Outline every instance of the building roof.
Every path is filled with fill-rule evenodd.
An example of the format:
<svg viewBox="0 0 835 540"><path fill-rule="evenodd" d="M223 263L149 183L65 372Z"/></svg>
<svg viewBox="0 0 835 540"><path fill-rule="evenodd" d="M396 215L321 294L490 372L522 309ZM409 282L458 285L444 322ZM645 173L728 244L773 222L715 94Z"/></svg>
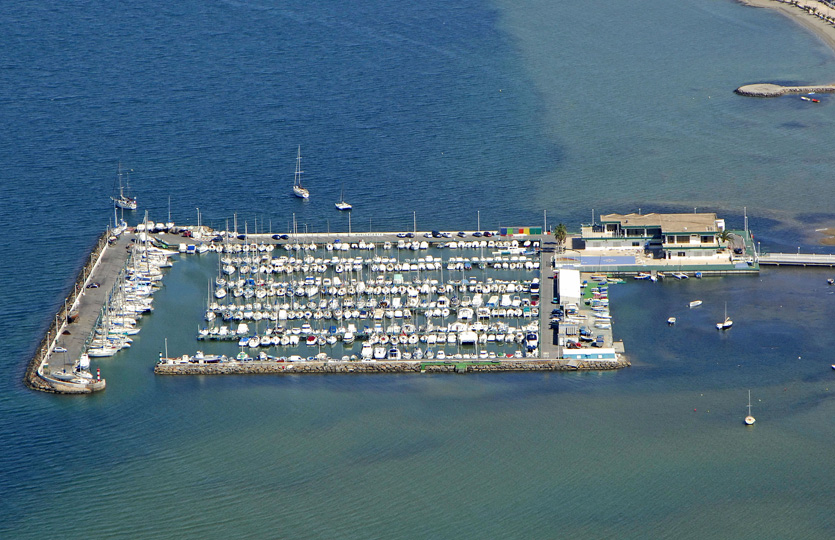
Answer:
<svg viewBox="0 0 835 540"><path fill-rule="evenodd" d="M601 223L619 223L622 228L649 227L661 227L662 233L683 232L689 232L693 233L708 232L714 233L718 231L716 223L717 217L715 213L677 213L665 214L657 213L641 214L632 213L628 214L608 214L599 216Z"/></svg>
<svg viewBox="0 0 835 540"><path fill-rule="evenodd" d="M579 270L564 268L559 270L557 278L558 284L558 293L563 303L571 299L579 300L582 296L581 278Z"/></svg>

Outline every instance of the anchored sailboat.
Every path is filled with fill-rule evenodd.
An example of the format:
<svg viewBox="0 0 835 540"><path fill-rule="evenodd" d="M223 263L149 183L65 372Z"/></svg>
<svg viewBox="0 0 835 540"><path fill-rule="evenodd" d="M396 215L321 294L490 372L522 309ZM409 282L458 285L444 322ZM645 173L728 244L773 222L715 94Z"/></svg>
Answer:
<svg viewBox="0 0 835 540"><path fill-rule="evenodd" d="M725 302L725 316L723 322L719 323L716 323L716 328L719 330L727 330L733 325L733 321L728 317L727 312L727 302Z"/></svg>
<svg viewBox="0 0 835 540"><path fill-rule="evenodd" d="M339 202L335 203L336 208L341 211L345 211L350 210L352 209L352 205L344 200L344 188L343 186L342 193L342 194Z"/></svg>
<svg viewBox="0 0 835 540"><path fill-rule="evenodd" d="M305 199L309 199L309 191L301 185L301 162L300 145L298 148L297 162L294 180L293 192L295 196Z"/></svg>
<svg viewBox="0 0 835 540"><path fill-rule="evenodd" d="M744 421L746 425L752 425L756 422L755 418L751 415L751 394L749 389L748 394L749 394L748 407L748 414L745 418Z"/></svg>
<svg viewBox="0 0 835 540"><path fill-rule="evenodd" d="M129 175L127 179L127 186L123 186L122 179L121 163L119 163L118 174L119 193L118 197L110 197L114 202L115 207L124 209L133 210L137 210L137 199L128 195L124 192L129 191Z"/></svg>

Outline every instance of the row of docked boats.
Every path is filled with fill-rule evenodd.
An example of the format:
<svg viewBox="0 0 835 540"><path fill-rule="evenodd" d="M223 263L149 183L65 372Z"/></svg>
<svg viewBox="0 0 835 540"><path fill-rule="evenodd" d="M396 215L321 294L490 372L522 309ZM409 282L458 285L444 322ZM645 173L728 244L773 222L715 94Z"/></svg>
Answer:
<svg viewBox="0 0 835 540"><path fill-rule="evenodd" d="M389 343L411 344L424 343L431 345L448 343L466 345L491 344L502 345L523 344L528 333L537 332L538 327L536 321L519 327L503 322L496 322L488 325L480 322L470 324L459 322L437 325L430 323L420 326L409 323L401 325L397 323L385 326L380 323L365 325L360 332L352 322L345 325L314 328L310 323L292 327L269 327L262 333L251 333L248 323L239 323L234 331L228 326L201 329L198 339L236 340L239 346L252 348L277 346L292 347L301 345L318 346L342 344L349 345L356 341L385 345Z"/></svg>
<svg viewBox="0 0 835 540"><path fill-rule="evenodd" d="M160 287L163 274L162 269L171 266L169 255L173 253L144 245L133 245L131 254L125 267L119 275L113 288L110 292L92 334L88 340L82 358L89 362L89 357L111 357L121 350L130 347L133 338L140 330L137 326L138 319L143 315L153 311L153 294Z"/></svg>
<svg viewBox="0 0 835 540"><path fill-rule="evenodd" d="M273 275L301 273L305 275L314 274L354 272L378 273L383 274L389 272L430 272L443 270L456 271L467 271L475 269L512 270L539 270L539 261L534 261L522 256L483 258L476 257L470 258L451 257L445 260L431 255L415 259L400 260L392 257L376 257L365 259L361 257L343 257L315 258L311 256L303 257L270 257L266 255L253 257L238 257L224 256L220 258L217 284L222 286L221 280L226 282L226 276L234 276L240 279L261 276L265 279Z"/></svg>
<svg viewBox="0 0 835 540"><path fill-rule="evenodd" d="M311 362L354 362L401 361L444 360L480 360L517 359L524 358L529 352L518 350L514 352L500 353L493 351L482 350L475 352L448 352L443 349L436 350L430 347L425 349L418 347L411 349L396 346L386 347L375 347L370 346L364 348L359 355L344 355L338 359L331 358L325 353L304 357L300 355L278 356L270 355L263 351L251 357L246 351L242 351L235 356L205 354L201 351L197 351L194 355L185 354L180 356L172 357L160 355L158 363L170 365L197 364L236 363L245 362L276 362L280 363Z"/></svg>
<svg viewBox="0 0 835 540"><path fill-rule="evenodd" d="M661 270L653 273L645 272L639 272L632 277L636 280L646 280L655 282L664 279L669 276ZM691 276L685 272L679 272L681 271L668 274L672 277L679 280L687 279ZM701 272L696 272L694 277L701 278Z"/></svg>
<svg viewBox="0 0 835 540"><path fill-rule="evenodd" d="M179 244L178 248L180 252L189 254L214 252L231 254L250 253L270 253L279 248L283 249L288 252L311 251L317 251L321 248L325 251L331 252L335 251L340 252L354 250L368 251L381 249L386 250L408 250L413 251L426 250L430 248L441 249L476 249L499 250L497 255L511 255L532 254L539 246L538 242L528 240L520 242L516 239L508 241L483 240L438 242L399 240L395 243L387 241L379 243L361 241L352 243L337 241L320 244L313 242L309 243L289 242L281 244L267 243L251 243L229 242L228 238L235 235L231 233L226 233L210 241L195 244L183 243Z"/></svg>

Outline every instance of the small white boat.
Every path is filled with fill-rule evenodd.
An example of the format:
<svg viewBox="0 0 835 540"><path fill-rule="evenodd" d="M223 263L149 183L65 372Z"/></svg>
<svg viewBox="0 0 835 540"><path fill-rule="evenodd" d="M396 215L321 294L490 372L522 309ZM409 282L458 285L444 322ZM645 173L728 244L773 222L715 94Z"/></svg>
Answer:
<svg viewBox="0 0 835 540"><path fill-rule="evenodd" d="M700 300L690 301L689 306L691 308L696 307L702 305L703 302Z"/></svg>
<svg viewBox="0 0 835 540"><path fill-rule="evenodd" d="M309 199L309 191L301 185L301 172L302 174L300 163L301 163L300 146L298 148L297 163L294 180L293 192L295 196L305 199Z"/></svg>
<svg viewBox="0 0 835 540"><path fill-rule="evenodd" d="M669 317L667 320L668 325L672 326L673 325L676 323L676 317Z"/></svg>

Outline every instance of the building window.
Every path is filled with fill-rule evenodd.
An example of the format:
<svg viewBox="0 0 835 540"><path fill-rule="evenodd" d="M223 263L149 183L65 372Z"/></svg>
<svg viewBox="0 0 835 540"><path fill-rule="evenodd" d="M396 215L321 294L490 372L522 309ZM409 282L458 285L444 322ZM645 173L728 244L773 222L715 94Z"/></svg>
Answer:
<svg viewBox="0 0 835 540"><path fill-rule="evenodd" d="M678 252L677 256L678 255L680 257L684 257L686 256L686 252Z"/></svg>
<svg viewBox="0 0 835 540"><path fill-rule="evenodd" d="M632 244L633 247L640 247L640 242L636 241L633 241Z"/></svg>

